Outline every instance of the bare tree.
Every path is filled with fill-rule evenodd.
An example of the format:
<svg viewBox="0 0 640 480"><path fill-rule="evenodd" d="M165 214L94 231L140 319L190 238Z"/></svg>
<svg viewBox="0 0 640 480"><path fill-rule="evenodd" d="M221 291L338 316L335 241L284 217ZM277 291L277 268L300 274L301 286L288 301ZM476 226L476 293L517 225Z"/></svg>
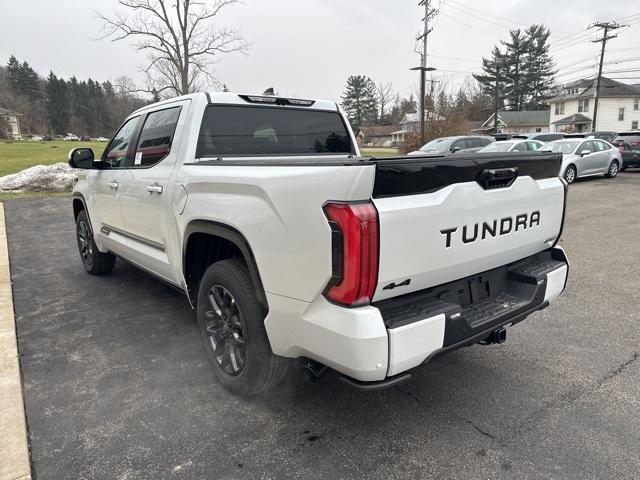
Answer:
<svg viewBox="0 0 640 480"><path fill-rule="evenodd" d="M156 90L160 95L164 92L175 95L187 94L199 89L199 79L203 76L211 83L218 84L213 74L212 67L222 54L233 52L246 52L248 45L242 38L238 30L232 28L218 29L213 26L213 19L226 7L241 3L240 0L175 0L171 3L167 0L118 0L119 5L126 8L126 12L115 12L113 18L98 14L103 21L103 38L110 37L114 41L130 38L135 39L136 48L147 53L148 63L144 69L149 85L148 91Z"/></svg>
<svg viewBox="0 0 640 480"><path fill-rule="evenodd" d="M385 115L385 107L392 103L393 97L393 92L392 83L388 83L384 84L379 82L376 87L377 97L380 110L379 115L379 123L385 123L386 118Z"/></svg>

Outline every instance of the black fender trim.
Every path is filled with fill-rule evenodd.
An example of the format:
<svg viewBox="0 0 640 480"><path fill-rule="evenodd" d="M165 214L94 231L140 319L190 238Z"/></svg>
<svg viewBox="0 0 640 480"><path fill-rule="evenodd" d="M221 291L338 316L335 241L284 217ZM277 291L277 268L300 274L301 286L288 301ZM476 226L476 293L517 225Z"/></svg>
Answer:
<svg viewBox="0 0 640 480"><path fill-rule="evenodd" d="M204 233L223 238L231 242L237 246L242 254L249 270L250 277L255 289L257 298L264 309L266 315L268 311L268 305L265 292L263 286L259 273L256 260L250 245L242 233L231 226L213 221L205 220L194 220L189 223L185 229L182 250L182 262L183 276L186 271L186 251L189 239L192 234L199 233ZM191 300L191 292L187 292ZM187 291L190 287L186 285ZM191 302L195 305L195 301ZM185 275L185 282L187 280Z"/></svg>
<svg viewBox="0 0 640 480"><path fill-rule="evenodd" d="M89 226L91 230L91 234L93 235L93 227L92 222L88 208L87 203L82 193L78 192L73 192L72 195L72 202L76 200L76 199L80 201L83 205L88 219L89 219Z"/></svg>

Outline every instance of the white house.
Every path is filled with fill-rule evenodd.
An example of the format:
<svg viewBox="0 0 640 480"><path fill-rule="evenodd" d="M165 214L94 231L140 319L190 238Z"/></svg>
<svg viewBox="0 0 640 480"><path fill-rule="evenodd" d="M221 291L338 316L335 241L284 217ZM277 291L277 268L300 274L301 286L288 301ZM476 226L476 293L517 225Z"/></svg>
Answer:
<svg viewBox="0 0 640 480"><path fill-rule="evenodd" d="M9 129L9 134L13 139L18 140L22 139L18 117L21 114L14 112L8 110L0 107L0 115L6 119Z"/></svg>
<svg viewBox="0 0 640 480"><path fill-rule="evenodd" d="M596 130L619 132L638 129L640 121L640 85L628 85L602 76L601 82L596 123ZM563 86L561 94L549 100L551 111L549 127L551 131L560 132L568 130L580 132L585 131L591 131L595 98L595 89L596 79L582 79Z"/></svg>
<svg viewBox="0 0 640 480"><path fill-rule="evenodd" d="M406 140L405 135L412 133L416 133L420 132L420 117L418 112L411 112L410 113L406 113L400 123L400 129L391 133L393 145L398 145ZM432 112L426 112L425 117L426 121L444 121L445 118Z"/></svg>
<svg viewBox="0 0 640 480"><path fill-rule="evenodd" d="M550 112L547 110L533 110L531 111L498 111L497 133L501 133L505 132L514 133L549 132L549 126ZM480 127L472 131L475 133L492 133L494 129L494 114L491 114L487 120Z"/></svg>

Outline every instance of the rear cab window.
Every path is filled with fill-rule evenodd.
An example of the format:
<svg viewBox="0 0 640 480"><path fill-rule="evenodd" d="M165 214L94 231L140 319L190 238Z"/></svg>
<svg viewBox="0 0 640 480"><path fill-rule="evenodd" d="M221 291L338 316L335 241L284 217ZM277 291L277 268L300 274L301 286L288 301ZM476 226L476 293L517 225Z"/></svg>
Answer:
<svg viewBox="0 0 640 480"><path fill-rule="evenodd" d="M355 153L347 128L342 117L338 111L332 111L285 107L218 105L209 105L204 113L196 154L198 158L253 156L320 155L349 155Z"/></svg>

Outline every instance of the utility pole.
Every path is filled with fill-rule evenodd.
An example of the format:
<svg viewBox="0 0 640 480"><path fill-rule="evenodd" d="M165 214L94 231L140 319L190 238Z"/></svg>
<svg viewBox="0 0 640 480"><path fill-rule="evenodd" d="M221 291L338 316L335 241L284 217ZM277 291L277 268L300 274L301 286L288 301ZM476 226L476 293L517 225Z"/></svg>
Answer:
<svg viewBox="0 0 640 480"><path fill-rule="evenodd" d="M420 68L413 68L420 70L420 100L419 104L420 126L420 134L421 144L425 144L426 138L425 109L425 98L426 94L425 89L425 77L426 71L431 71L436 69L427 67L427 43L428 35L431 31L429 28L429 18L438 12L434 9L430 9L430 0L420 0L418 5L424 7L423 27L423 31L417 38L417 42L422 42L421 57Z"/></svg>
<svg viewBox="0 0 640 480"><path fill-rule="evenodd" d="M430 83L430 89L429 89L431 101L435 104L434 97L434 84L436 83L440 83L440 81L431 79L429 79L425 81ZM428 115L428 111L425 106L426 114L426 118L427 124L429 119ZM426 92L425 95L426 97Z"/></svg>
<svg viewBox="0 0 640 480"><path fill-rule="evenodd" d="M500 78L500 69L502 60L503 59L499 58L496 64L496 77L494 91L494 122L493 133L497 135L498 125L498 120L499 100Z"/></svg>
<svg viewBox="0 0 640 480"><path fill-rule="evenodd" d="M617 35L607 35L611 31L621 28L626 25L621 25L615 22L598 22L589 26L589 28L599 28L603 29L603 34L602 38L591 41L594 43L601 43L601 50L598 73L596 83L596 87L594 103L592 126L592 131L596 132L599 96L600 90L602 73L606 42L609 40L617 37Z"/></svg>

